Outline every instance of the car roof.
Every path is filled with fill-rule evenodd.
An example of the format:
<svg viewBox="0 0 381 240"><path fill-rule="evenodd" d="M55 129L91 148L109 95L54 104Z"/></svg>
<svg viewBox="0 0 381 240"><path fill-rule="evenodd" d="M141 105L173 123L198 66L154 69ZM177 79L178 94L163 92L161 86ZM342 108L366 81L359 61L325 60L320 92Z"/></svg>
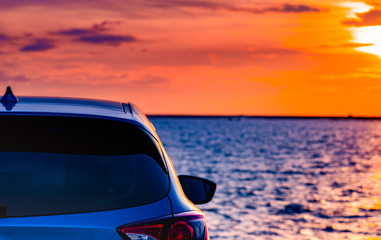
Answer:
<svg viewBox="0 0 381 240"><path fill-rule="evenodd" d="M142 112L132 103L124 103L115 101L91 99L77 98L49 97L16 97L14 101L1 100L2 106L0 104L0 115L37 115L41 116L45 115L60 116L85 117L94 118L99 118L122 121L126 121L142 127L149 131L156 136L156 131L152 124ZM3 98L6 96L6 93Z"/></svg>

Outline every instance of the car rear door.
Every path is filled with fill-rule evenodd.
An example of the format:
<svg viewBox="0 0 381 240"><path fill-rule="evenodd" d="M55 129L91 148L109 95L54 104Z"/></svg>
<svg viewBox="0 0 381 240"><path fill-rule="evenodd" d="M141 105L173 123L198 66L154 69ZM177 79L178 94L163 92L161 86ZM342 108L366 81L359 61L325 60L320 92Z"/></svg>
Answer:
<svg viewBox="0 0 381 240"><path fill-rule="evenodd" d="M124 209L89 213L57 215L50 216L26 217L0 218L0 239L5 240L88 240L122 240L121 236L117 233L117 227L123 225L136 222L144 221L161 217L171 218L171 208L168 197L162 199L153 203L141 206Z"/></svg>

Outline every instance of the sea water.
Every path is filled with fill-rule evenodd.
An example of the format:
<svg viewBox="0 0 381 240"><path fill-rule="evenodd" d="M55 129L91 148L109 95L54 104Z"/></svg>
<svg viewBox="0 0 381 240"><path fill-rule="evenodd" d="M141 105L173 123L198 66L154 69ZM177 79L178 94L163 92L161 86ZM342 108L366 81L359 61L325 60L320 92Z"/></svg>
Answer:
<svg viewBox="0 0 381 240"><path fill-rule="evenodd" d="M209 203L198 206L206 213L211 239L309 239L381 239L381 121L374 120L336 119L285 119L233 117L229 118L209 118L187 117L183 118L159 117L150 118L157 130L178 174L188 174L207 178L216 182L218 186L214 199Z"/></svg>

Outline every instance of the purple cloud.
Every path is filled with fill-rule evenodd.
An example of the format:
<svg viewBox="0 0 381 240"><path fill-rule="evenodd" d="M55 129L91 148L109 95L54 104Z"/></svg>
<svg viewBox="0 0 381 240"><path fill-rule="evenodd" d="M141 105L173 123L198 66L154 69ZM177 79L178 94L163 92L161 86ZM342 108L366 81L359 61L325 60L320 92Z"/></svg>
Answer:
<svg viewBox="0 0 381 240"><path fill-rule="evenodd" d="M94 24L92 27L88 28L74 28L62 30L56 32L52 32L52 34L64 35L69 36L80 36L93 34L97 34L111 29L110 26L111 25L121 24L121 22L119 21L103 21L102 23L98 24Z"/></svg>
<svg viewBox="0 0 381 240"><path fill-rule="evenodd" d="M0 1L0 8L4 9L9 8L27 7L30 6L47 6L52 7L50 6L66 7L64 6L72 7L89 6L89 7L93 6L100 7L107 7L107 5L113 5L108 2L109 1L101 0L86 1L70 0L19 0L15 1Z"/></svg>
<svg viewBox="0 0 381 240"><path fill-rule="evenodd" d="M71 36L85 35L94 33L95 32L91 29L74 28L70 29L68 29L59 31L55 33L55 34Z"/></svg>
<svg viewBox="0 0 381 240"><path fill-rule="evenodd" d="M284 4L283 6L279 7L271 7L263 10L266 12L278 12L291 13L295 13L312 12L317 12L322 11L318 8L314 7L303 4Z"/></svg>
<svg viewBox="0 0 381 240"><path fill-rule="evenodd" d="M74 40L87 43L98 44L104 44L118 46L123 43L126 43L137 42L136 38L130 35L122 35L104 34L93 34L89 35L85 35L78 38Z"/></svg>
<svg viewBox="0 0 381 240"><path fill-rule="evenodd" d="M20 48L20 51L25 52L40 51L44 51L52 49L56 47L55 42L54 40L45 38L41 38L43 39L36 39L35 38L34 43L24 46L25 47Z"/></svg>
<svg viewBox="0 0 381 240"><path fill-rule="evenodd" d="M22 75L13 76L9 76L5 74L3 73L5 72L0 71L0 81L5 82L25 82L30 81L32 80Z"/></svg>
<svg viewBox="0 0 381 240"><path fill-rule="evenodd" d="M120 24L120 21L104 21L99 24L95 24L89 28L73 28L61 30L56 32L53 32L50 34L76 37L72 40L80 42L94 44L103 44L117 46L121 45L123 43L129 43L138 41L134 36L128 35L122 35L105 33L111 29L110 25Z"/></svg>
<svg viewBox="0 0 381 240"><path fill-rule="evenodd" d="M19 37L10 36L6 34L2 33L0 33L0 42L8 42L6 41L10 42L14 40L17 40L18 38Z"/></svg>
<svg viewBox="0 0 381 240"><path fill-rule="evenodd" d="M11 39L10 37L4 34L0 33L0 41L7 41Z"/></svg>
<svg viewBox="0 0 381 240"><path fill-rule="evenodd" d="M223 10L235 12L243 12L255 14L261 14L270 12L291 13L317 12L323 11L321 9L311 6L303 4L291 4L287 3L280 6L268 7L264 8L248 7L242 7L226 4L216 2L200 1L173 0L163 0L150 5L150 6L161 8L187 7L190 8L201 8L211 10Z"/></svg>

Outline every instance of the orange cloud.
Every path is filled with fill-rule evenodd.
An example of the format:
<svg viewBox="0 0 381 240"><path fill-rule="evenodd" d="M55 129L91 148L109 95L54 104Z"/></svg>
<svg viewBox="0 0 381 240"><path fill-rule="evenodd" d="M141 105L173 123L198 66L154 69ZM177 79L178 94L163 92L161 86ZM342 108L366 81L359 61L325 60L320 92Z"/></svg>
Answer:
<svg viewBox="0 0 381 240"><path fill-rule="evenodd" d="M381 25L381 10L379 9L371 9L370 11L362 13L356 13L356 16L357 18L346 19L343 23L344 25L351 26L359 27L364 26L374 26Z"/></svg>

